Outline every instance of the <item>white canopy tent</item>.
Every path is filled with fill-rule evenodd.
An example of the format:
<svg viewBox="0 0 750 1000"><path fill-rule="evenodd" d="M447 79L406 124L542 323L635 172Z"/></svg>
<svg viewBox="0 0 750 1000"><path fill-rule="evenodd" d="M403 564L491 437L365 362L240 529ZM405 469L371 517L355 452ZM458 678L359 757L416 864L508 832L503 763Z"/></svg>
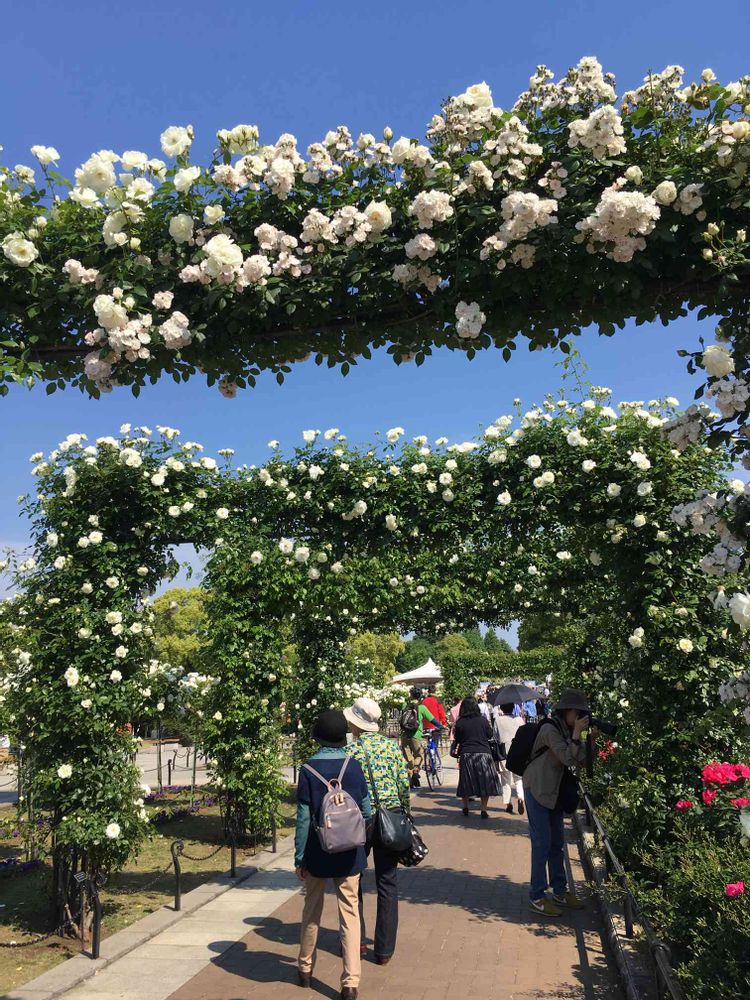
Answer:
<svg viewBox="0 0 750 1000"><path fill-rule="evenodd" d="M435 684L441 682L443 678L440 667L430 658L420 667L396 676L391 680L391 684L417 685L424 684Z"/></svg>

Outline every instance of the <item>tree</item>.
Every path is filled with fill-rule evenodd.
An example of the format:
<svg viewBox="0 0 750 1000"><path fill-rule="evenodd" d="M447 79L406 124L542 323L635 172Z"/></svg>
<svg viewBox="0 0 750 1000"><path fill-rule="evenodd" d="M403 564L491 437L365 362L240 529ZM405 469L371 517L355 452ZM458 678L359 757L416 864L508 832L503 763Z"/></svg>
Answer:
<svg viewBox="0 0 750 1000"><path fill-rule="evenodd" d="M377 687L382 687L391 679L396 672L396 664L406 645L397 632L383 633L377 633L366 631L354 636L348 643L348 654L355 659L366 660L372 664L372 671L368 681Z"/></svg>
<svg viewBox="0 0 750 1000"><path fill-rule="evenodd" d="M556 618L552 618L548 615L536 614L529 614L521 621L518 631L518 651L525 651L544 646L566 646L574 640L571 617L565 613Z"/></svg>
<svg viewBox="0 0 750 1000"><path fill-rule="evenodd" d="M503 652L512 653L513 649L506 639L499 637L493 629L489 628L485 634L483 641L483 647L486 652L491 653L496 653Z"/></svg>
<svg viewBox="0 0 750 1000"><path fill-rule="evenodd" d="M444 636L436 645L434 657L439 665L444 658L448 656L471 651L473 647L470 644L465 634L456 633Z"/></svg>
<svg viewBox="0 0 750 1000"><path fill-rule="evenodd" d="M207 620L205 608L206 594L200 587L193 588L173 588L156 598L153 605L154 617L154 642L158 658L173 665L185 667L186 671L200 669L200 662L204 644L204 632Z"/></svg>
<svg viewBox="0 0 750 1000"><path fill-rule="evenodd" d="M397 658L396 663L399 672L406 672L422 666L428 659L437 657L437 645L434 638L418 635L405 643L404 648Z"/></svg>
<svg viewBox="0 0 750 1000"><path fill-rule="evenodd" d="M477 625L472 628L464 630L461 634L471 649L479 650L484 648L484 641L478 625Z"/></svg>

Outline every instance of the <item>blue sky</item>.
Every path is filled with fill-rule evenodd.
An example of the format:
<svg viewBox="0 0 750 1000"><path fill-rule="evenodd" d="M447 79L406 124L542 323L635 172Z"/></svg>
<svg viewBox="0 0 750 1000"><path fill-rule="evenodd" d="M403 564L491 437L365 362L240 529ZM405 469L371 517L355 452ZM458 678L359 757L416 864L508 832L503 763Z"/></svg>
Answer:
<svg viewBox="0 0 750 1000"><path fill-rule="evenodd" d="M722 80L735 79L750 69L734 29L749 20L743 0L728 0L715 12L694 0L618 5L590 2L506 4L493 0L382 2L375 4L293 1L282 4L229 1L223 4L131 0L126 9L89 0L60 4L28 0L5 8L0 46L0 88L5 96L0 132L4 163L32 162L28 147L36 143L54 145L62 154L61 169L68 174L97 148L140 149L159 156L159 134L168 124L193 124L197 134L193 158L209 153L217 129L241 123L258 123L262 140L274 141L282 131L295 133L302 148L339 123L378 134L386 123L398 134L419 136L444 97L483 79L491 85L496 105L510 105L538 63L544 62L560 74L584 55L596 55L617 77L619 91L638 84L646 71L679 62L693 78L709 65ZM529 354L522 342L511 364L488 352L472 362L444 351L419 369L412 365L397 368L384 355L362 365L347 378L305 363L279 388L271 378L230 402L196 380L181 387L165 380L135 399L122 389L97 402L70 391L47 398L42 389L14 391L0 402L0 544L23 541L27 533L17 514L16 496L30 488L28 455L51 448L70 431L96 436L116 432L121 422L174 425L209 450L234 446L241 461L263 461L269 438L291 447L305 427L339 426L354 440L368 440L376 430L402 424L409 432L463 439L507 409L515 395L531 404L559 386L558 356L548 353ZM687 318L668 327L630 328L609 340L591 332L578 340L593 382L613 387L615 400L675 395L687 406L695 389L675 351L712 335L712 324Z"/></svg>

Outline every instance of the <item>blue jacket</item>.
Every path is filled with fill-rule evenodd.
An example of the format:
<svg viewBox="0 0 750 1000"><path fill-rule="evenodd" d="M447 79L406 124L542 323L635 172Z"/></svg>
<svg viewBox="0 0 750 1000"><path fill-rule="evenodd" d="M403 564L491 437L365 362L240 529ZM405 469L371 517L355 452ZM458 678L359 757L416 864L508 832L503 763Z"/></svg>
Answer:
<svg viewBox="0 0 750 1000"><path fill-rule="evenodd" d="M360 873L366 868L366 855L364 847L336 854L327 854L322 848L310 820L311 814L319 820L320 810L327 788L320 780L302 767L299 773L297 792L297 816L295 836L295 866L306 869L314 877L344 877ZM350 759L343 781L343 788L359 806L366 819L372 815L372 808L364 775L358 761ZM346 748L332 748L322 747L308 762L327 780L337 777L347 756Z"/></svg>

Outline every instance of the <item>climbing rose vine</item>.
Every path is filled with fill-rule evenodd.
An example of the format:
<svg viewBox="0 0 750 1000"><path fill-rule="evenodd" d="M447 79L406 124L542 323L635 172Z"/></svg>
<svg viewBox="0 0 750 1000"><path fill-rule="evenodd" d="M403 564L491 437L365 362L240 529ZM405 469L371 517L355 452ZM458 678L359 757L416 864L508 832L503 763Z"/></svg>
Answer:
<svg viewBox="0 0 750 1000"><path fill-rule="evenodd" d="M628 319L669 321L693 306L721 318L717 343L691 355L689 365L703 367L717 415L696 407L679 426L692 439L706 421L743 455L748 443L743 432L750 403L747 232L750 221L750 76L723 85L706 69L697 83L685 83L681 67L671 66L618 96L613 77L589 56L558 81L541 65L511 109L496 107L486 82L446 101L429 123L425 143L383 130L380 137L339 126L301 152L291 134L263 143L254 124L221 129L209 164L192 163L193 127L172 125L162 132L158 157L138 150L99 150L78 167L70 181L56 172L59 150L43 145L31 147L37 165L0 169L0 393L13 381L45 381L49 392L73 383L95 396L119 383L138 389L168 371L178 382L201 372L228 397L269 369L281 382L293 363L307 357L344 371L384 344L397 362L424 360L437 345L469 353L494 346L509 360L520 332L532 347L567 345L563 338L593 323L607 336Z"/></svg>

